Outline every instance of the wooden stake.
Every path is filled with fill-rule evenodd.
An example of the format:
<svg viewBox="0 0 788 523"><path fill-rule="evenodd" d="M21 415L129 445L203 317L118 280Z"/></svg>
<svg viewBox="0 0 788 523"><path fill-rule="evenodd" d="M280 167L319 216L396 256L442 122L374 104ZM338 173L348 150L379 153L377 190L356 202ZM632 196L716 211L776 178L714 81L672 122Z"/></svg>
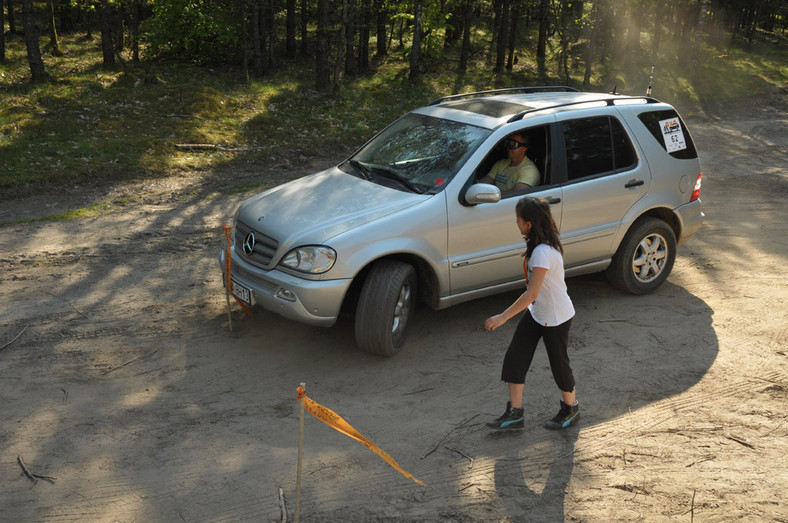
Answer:
<svg viewBox="0 0 788 523"><path fill-rule="evenodd" d="M304 440L304 423L305 409L304 407L305 401L300 402L299 440L298 456L297 469L297 483L296 506L295 522L299 523L300 513L301 482L302 470L303 442ZM300 386L304 392L306 392L305 383L301 382Z"/></svg>
<svg viewBox="0 0 788 523"><path fill-rule="evenodd" d="M225 281L225 291L227 307L229 327L230 332L233 332L231 311L230 296L230 288L233 282L229 281ZM225 264L229 264L229 244L225 249ZM225 280L227 280L229 275L227 267L224 268L225 276Z"/></svg>
<svg viewBox="0 0 788 523"><path fill-rule="evenodd" d="M227 311L228 313L229 329L231 333L233 331L232 322L231 309L228 285L232 285L231 284L230 282L229 284L225 286L226 294Z"/></svg>

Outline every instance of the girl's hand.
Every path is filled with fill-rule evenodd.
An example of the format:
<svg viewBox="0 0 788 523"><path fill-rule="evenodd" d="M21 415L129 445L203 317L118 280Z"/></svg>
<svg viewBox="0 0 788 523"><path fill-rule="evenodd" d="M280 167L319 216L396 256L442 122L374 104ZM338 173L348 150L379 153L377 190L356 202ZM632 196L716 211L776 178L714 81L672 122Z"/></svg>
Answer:
<svg viewBox="0 0 788 523"><path fill-rule="evenodd" d="M485 329L492 332L502 325L507 321L505 317L501 314L488 318L485 322Z"/></svg>

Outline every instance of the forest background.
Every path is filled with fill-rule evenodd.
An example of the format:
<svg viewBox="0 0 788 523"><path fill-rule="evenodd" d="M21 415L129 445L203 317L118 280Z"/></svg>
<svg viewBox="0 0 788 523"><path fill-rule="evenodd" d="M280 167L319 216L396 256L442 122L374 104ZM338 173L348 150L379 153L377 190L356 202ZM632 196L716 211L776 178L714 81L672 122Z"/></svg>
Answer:
<svg viewBox="0 0 788 523"><path fill-rule="evenodd" d="M217 184L220 191L244 191L308 173L317 168L316 159L335 164L402 113L446 94L529 85L567 85L588 90L642 95L653 88L652 96L676 105L685 116L713 118L774 89L785 89L788 81L788 2L782 0L383 0L0 0L0 195L0 201L48 191L67 191L200 171L227 182ZM280 169L281 178L249 177L239 182L221 174L256 163ZM128 202L105 200L66 213L81 216ZM44 214L39 219L63 218Z"/></svg>

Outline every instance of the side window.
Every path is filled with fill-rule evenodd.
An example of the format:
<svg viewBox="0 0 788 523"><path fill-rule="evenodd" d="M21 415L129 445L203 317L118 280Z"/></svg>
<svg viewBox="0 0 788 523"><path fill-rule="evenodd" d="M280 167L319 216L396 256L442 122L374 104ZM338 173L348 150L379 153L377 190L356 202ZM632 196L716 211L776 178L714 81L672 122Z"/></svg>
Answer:
<svg viewBox="0 0 788 523"><path fill-rule="evenodd" d="M627 169L634 166L637 160L635 152L629 137L619 121L615 118L610 117L614 154L614 169L618 171Z"/></svg>
<svg viewBox="0 0 788 523"><path fill-rule="evenodd" d="M649 111L639 114L638 117L643 123L660 145L667 151L662 122L671 121L677 121L679 125L678 129L682 130L683 148L679 147L668 153L673 157L679 159L693 159L698 157L697 152L691 137L688 132L685 124L675 110L661 110L659 111Z"/></svg>
<svg viewBox="0 0 788 523"><path fill-rule="evenodd" d="M633 166L636 162L636 156L629 137L619 121L611 117L605 116L566 121L562 124L566 151L568 180L574 180L604 173L623 170Z"/></svg>
<svg viewBox="0 0 788 523"><path fill-rule="evenodd" d="M515 189L516 182L527 179L530 186L534 187L547 184L549 179L550 167L550 160L548 152L550 148L550 126L539 126L519 131L513 132L497 143L477 168L475 174L475 180L481 180L487 176L491 179L488 183L493 183L501 189L504 197L514 194L522 194L530 189ZM517 146L513 149L507 146L508 141L514 141Z"/></svg>

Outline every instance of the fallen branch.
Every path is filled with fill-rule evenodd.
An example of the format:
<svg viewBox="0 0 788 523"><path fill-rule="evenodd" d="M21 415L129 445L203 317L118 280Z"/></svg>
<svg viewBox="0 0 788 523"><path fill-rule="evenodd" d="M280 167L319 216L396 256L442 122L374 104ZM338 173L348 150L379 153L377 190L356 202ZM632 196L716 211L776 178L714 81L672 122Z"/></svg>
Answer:
<svg viewBox="0 0 788 523"><path fill-rule="evenodd" d="M109 373L124 367L142 359L149 357L155 354L162 349L156 349L156 350L148 354L140 356L121 365L108 370L103 373L105 375L109 374Z"/></svg>
<svg viewBox="0 0 788 523"><path fill-rule="evenodd" d="M695 499L696 493L696 489L693 489L693 493L691 505L691 523L694 522Z"/></svg>
<svg viewBox="0 0 788 523"><path fill-rule="evenodd" d="M455 431L464 426L469 422L478 416L478 414L470 418L465 419L456 426L445 435L436 443L432 449L420 458L422 460L431 454Z"/></svg>
<svg viewBox="0 0 788 523"><path fill-rule="evenodd" d="M18 461L25 475L35 484L37 483L38 479L49 481L54 483L57 478L45 475L34 474L28 469L21 456L18 456Z"/></svg>
<svg viewBox="0 0 788 523"><path fill-rule="evenodd" d="M52 293L44 291L47 292L45 293L56 298L61 299L66 302L78 313L85 318L86 318L90 317L78 308L69 300L60 296L58 296Z"/></svg>
<svg viewBox="0 0 788 523"><path fill-rule="evenodd" d="M459 454L469 460L469 467L467 468L471 469L473 467L474 459L470 457L464 453L456 449L445 446L446 449Z"/></svg>
<svg viewBox="0 0 788 523"><path fill-rule="evenodd" d="M740 438L733 436L729 434L725 434L725 437L742 445L755 450L755 446Z"/></svg>
<svg viewBox="0 0 788 523"><path fill-rule="evenodd" d="M21 457L22 456L18 456L18 462L20 465L25 475L35 484L37 483L37 480L35 476L28 470L23 461Z"/></svg>
<svg viewBox="0 0 788 523"><path fill-rule="evenodd" d="M192 151L209 151L214 150L232 152L255 150L259 150L261 147L230 147L218 144L173 144L176 149Z"/></svg>
<svg viewBox="0 0 788 523"><path fill-rule="evenodd" d="M0 346L0 350L2 350L9 346L13 343L25 332L29 325L29 323L24 326L24 327L15 338L10 341L1 347Z"/></svg>
<svg viewBox="0 0 788 523"><path fill-rule="evenodd" d="M280 486L279 491L279 500L281 519L281 523L287 523L287 512L283 489Z"/></svg>

